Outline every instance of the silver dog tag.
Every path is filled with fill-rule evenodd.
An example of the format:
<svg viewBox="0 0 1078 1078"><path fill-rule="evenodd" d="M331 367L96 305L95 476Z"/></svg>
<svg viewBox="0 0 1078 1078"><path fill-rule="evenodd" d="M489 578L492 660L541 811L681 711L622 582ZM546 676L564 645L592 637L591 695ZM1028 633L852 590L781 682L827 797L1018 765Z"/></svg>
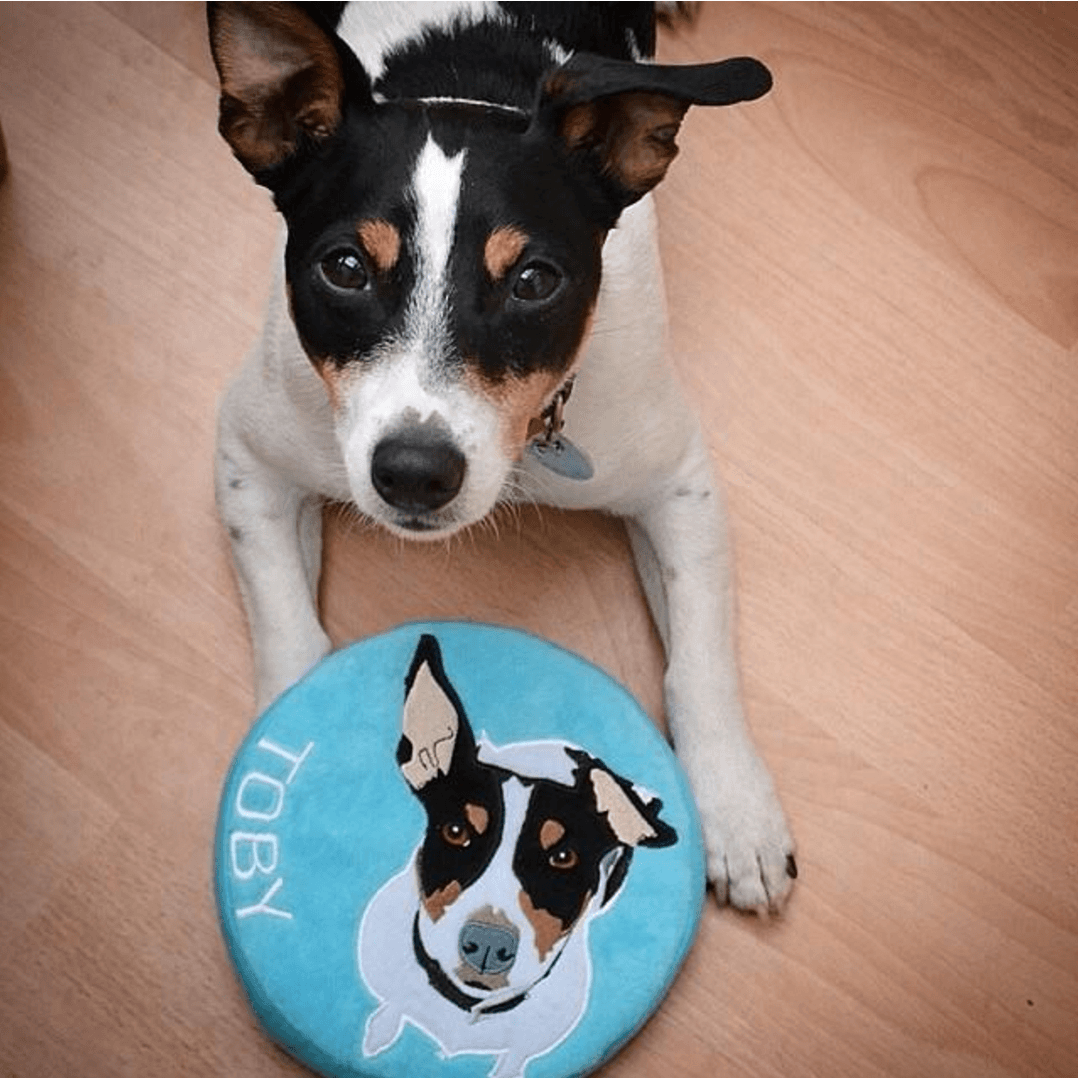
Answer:
<svg viewBox="0 0 1078 1078"><path fill-rule="evenodd" d="M532 458L544 467L565 478L582 481L592 478L594 470L586 454L566 437L559 433L553 433L548 437L535 439L528 443L527 449Z"/></svg>

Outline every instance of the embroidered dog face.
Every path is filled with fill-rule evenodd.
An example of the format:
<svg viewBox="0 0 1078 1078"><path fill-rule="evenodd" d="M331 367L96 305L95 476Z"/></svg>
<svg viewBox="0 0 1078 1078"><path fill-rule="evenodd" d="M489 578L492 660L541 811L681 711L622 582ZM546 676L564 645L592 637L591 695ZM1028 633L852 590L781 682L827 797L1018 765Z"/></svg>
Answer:
<svg viewBox="0 0 1078 1078"><path fill-rule="evenodd" d="M512 33L512 60L492 68L481 61L506 40L506 14L427 34L387 55L374 82L345 44L289 4L214 4L210 10L211 41L222 88L220 129L243 165L271 191L288 227L285 279L299 340L327 388L353 501L362 512L402 535L440 537L483 517L506 490L532 425L578 363L599 289L603 240L623 209L657 184L676 153L676 128L691 103L726 104L759 96L771 85L765 67L749 59L677 69L577 54L565 64L557 46L536 36Z"/></svg>
<svg viewBox="0 0 1078 1078"><path fill-rule="evenodd" d="M425 810L427 826L416 856L416 908L412 946L435 991L471 1014L494 1013L517 1006L531 988L550 973L576 927L610 903L623 885L635 849L672 845L677 835L660 817L661 801L650 799L589 754L559 742L520 743L499 748L475 738L460 701L444 671L438 644L432 636L423 636L408 674L398 763L405 779Z"/></svg>

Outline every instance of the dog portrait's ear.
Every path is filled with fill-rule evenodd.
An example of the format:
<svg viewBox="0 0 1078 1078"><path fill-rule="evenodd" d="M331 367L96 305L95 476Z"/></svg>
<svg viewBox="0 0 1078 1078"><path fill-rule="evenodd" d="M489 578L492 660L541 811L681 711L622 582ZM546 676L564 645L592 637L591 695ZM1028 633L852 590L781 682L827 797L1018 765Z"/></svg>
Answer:
<svg viewBox="0 0 1078 1078"><path fill-rule="evenodd" d="M606 819L618 842L627 847L663 847L673 845L677 840L677 832L659 817L663 802L656 798L647 800L632 786L602 766L593 766L588 775L597 809Z"/></svg>
<svg viewBox="0 0 1078 1078"><path fill-rule="evenodd" d="M426 634L421 637L406 678L401 738L398 746L397 761L405 778L412 790L418 792L439 776L449 774L456 750L474 749L474 739L466 720L460 700L445 674L439 645L435 637Z"/></svg>
<svg viewBox="0 0 1078 1078"><path fill-rule="evenodd" d="M728 105L762 97L772 86L770 71L759 61L751 58L737 58L701 65L653 65L614 60L580 52L543 79L534 124L560 138L571 153L587 155L612 192L619 212L651 190L662 178L679 149L674 141L682 119L691 105Z"/></svg>
<svg viewBox="0 0 1078 1078"><path fill-rule="evenodd" d="M332 37L319 27L299 6L287 3L227 3L208 3L207 10L211 48L221 87L219 130L245 168L256 176L286 161L306 139L318 143L333 134L341 121L345 82L341 59Z"/></svg>

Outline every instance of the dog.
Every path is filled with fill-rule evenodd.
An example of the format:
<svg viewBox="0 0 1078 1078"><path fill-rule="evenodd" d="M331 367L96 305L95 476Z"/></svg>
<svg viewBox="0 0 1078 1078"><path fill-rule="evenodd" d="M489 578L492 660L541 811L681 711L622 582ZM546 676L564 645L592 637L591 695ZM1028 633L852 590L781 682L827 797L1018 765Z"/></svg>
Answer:
<svg viewBox="0 0 1078 1078"><path fill-rule="evenodd" d="M748 57L689 67L654 64L655 20L651 6L473 3L311 5L224 3L209 5L210 42L221 87L219 129L242 165L271 192L286 229L263 331L220 402L215 484L253 639L257 707L262 709L329 652L316 607L323 500L344 502L396 535L413 540L441 540L485 518L500 502L525 501L608 512L624 518L642 585L666 651L665 705L675 747L690 779L703 822L710 880L720 901L763 912L781 909L797 874L793 841L771 777L750 739L740 698L734 650L734 607L723 504L700 428L670 373L652 191L677 153L677 128L690 105L729 105L758 98L772 86L767 67Z"/></svg>
<svg viewBox="0 0 1078 1078"><path fill-rule="evenodd" d="M368 1058L394 1045L407 1021L431 1036L445 1055L488 1053L498 1055L490 1078L519 1078L528 1062L561 1044L584 1015L591 982L587 926L611 907L625 882L634 850L673 846L677 833L660 818L661 801L635 787L585 751L561 742L526 742L497 747L484 738L477 741L461 701L446 674L437 640L427 633L420 639L406 679L401 741L396 761L408 786L423 806L428 825L414 856L370 901L359 922L358 961L363 980L380 1002L366 1024L362 1050Z"/></svg>

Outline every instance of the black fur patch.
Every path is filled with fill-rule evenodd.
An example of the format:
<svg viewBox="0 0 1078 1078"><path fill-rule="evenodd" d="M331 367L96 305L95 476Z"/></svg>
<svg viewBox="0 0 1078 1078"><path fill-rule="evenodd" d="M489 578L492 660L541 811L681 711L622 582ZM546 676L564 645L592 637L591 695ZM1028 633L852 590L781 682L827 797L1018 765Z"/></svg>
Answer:
<svg viewBox="0 0 1078 1078"><path fill-rule="evenodd" d="M481 876L501 843L504 818L502 791L503 773L470 760L458 767L456 755L450 775L433 779L417 795L426 812L428 823L419 858L419 881L422 894L428 897L456 882L463 891ZM489 822L481 834L471 827L468 817L468 806L478 807L487 813ZM464 840L458 843L450 840L446 835L465 835Z"/></svg>
<svg viewBox="0 0 1078 1078"><path fill-rule="evenodd" d="M625 60L654 57L656 34L654 4L634 2L581 4L530 2L504 2L499 5L521 28L544 38L552 40L572 51L583 51Z"/></svg>
<svg viewBox="0 0 1078 1078"><path fill-rule="evenodd" d="M619 844L610 828L595 811L594 800L580 782L573 789L553 782L541 781L535 784L524 825L514 854L513 869L533 905L557 918L566 930L574 924L590 897L599 892L600 868L604 856L618 848ZM540 840L541 827L550 819L565 827L565 835L552 848L544 848ZM622 856L627 862L632 852L626 849ZM558 867L559 854L568 867Z"/></svg>

